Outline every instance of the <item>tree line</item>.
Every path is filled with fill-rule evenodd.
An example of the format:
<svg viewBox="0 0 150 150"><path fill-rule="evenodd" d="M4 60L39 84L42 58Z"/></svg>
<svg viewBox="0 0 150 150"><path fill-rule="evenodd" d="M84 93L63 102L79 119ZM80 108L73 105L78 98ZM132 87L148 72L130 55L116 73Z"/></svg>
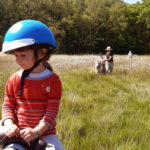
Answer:
<svg viewBox="0 0 150 150"><path fill-rule="evenodd" d="M58 48L56 51L57 53L74 54L84 54L91 53L95 54L99 52L103 52L108 45L112 47L115 53L120 54L126 54L130 50L137 54L146 54L150 53L150 10L149 8L150 4L150 0L143 0L142 3L130 4L125 3L123 0L31 0L0 0L0 46L2 46L2 42L5 34L9 27L13 24L21 20L28 19L33 19L41 21L47 25L52 31L55 36L57 42Z"/></svg>

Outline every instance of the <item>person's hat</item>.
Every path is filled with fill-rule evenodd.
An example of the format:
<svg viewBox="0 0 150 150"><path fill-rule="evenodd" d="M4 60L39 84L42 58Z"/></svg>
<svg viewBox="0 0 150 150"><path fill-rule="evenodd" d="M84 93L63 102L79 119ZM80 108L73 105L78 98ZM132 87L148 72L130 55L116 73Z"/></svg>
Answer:
<svg viewBox="0 0 150 150"><path fill-rule="evenodd" d="M108 47L104 50L112 50L110 46L106 46Z"/></svg>

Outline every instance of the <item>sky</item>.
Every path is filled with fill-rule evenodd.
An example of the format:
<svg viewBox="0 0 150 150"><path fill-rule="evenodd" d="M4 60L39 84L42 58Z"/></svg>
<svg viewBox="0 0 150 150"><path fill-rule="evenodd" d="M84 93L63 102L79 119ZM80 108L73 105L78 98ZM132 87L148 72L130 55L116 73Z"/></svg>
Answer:
<svg viewBox="0 0 150 150"><path fill-rule="evenodd" d="M139 1L140 2L143 0L125 0L123 1L130 4L134 4Z"/></svg>

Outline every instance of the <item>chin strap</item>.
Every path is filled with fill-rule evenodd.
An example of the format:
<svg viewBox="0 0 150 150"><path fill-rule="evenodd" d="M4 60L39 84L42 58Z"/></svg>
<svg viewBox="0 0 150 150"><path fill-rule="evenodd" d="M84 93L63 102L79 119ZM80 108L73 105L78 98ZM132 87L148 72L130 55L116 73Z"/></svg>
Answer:
<svg viewBox="0 0 150 150"><path fill-rule="evenodd" d="M20 84L20 88L18 92L18 96L21 96L22 94L24 84L24 80L27 76L28 78L28 76L32 70L38 66L42 60L41 58L40 60L36 61L33 67L29 69L23 71L21 78Z"/></svg>

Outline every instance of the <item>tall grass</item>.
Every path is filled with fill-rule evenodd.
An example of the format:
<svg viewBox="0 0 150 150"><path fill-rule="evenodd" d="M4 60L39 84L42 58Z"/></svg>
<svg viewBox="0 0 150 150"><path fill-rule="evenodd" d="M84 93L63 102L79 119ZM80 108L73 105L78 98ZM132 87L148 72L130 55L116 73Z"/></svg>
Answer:
<svg viewBox="0 0 150 150"><path fill-rule="evenodd" d="M60 77L62 82L63 92L59 113L57 119L57 133L59 138L66 150L150 150L150 134L149 130L150 126L150 62L150 56L134 56L132 60L130 60L125 56L120 56L118 55L114 56L115 64L113 73L108 75L95 75L94 68L94 63L98 56L92 55L71 56L65 55L53 55L50 61L55 71ZM4 56L0 56L0 97L2 102L4 94L4 86L6 81L12 72L15 72L18 68L14 62L14 58Z"/></svg>

